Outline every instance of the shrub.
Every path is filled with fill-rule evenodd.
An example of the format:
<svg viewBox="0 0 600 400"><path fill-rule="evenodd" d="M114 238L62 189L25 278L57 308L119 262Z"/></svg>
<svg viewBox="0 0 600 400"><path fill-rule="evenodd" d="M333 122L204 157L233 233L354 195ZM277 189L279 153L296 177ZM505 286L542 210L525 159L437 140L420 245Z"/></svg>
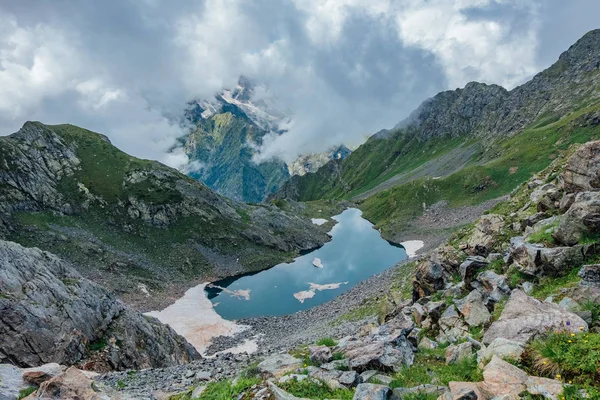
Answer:
<svg viewBox="0 0 600 400"><path fill-rule="evenodd" d="M316 343L317 345L322 346L332 347L336 346L337 342L333 338L329 337L324 337L326 338L319 339Z"/></svg>

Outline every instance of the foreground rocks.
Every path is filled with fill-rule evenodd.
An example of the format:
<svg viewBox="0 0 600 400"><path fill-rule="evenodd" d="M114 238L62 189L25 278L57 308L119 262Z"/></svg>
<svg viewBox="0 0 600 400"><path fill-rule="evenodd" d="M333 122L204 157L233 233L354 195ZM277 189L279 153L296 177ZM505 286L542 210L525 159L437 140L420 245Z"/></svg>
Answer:
<svg viewBox="0 0 600 400"><path fill-rule="evenodd" d="M169 327L152 318L144 316L130 309L102 288L83 278L71 267L54 255L35 249L25 248L15 243L0 240L0 344L0 361L9 362L22 367L31 367L52 362L68 365L81 364L87 369L102 371L117 369L161 367L185 363L200 357L195 349Z"/></svg>
<svg viewBox="0 0 600 400"><path fill-rule="evenodd" d="M514 290L499 319L493 323L484 335L483 342L488 345L498 338L502 338L519 342L525 343L537 336L554 330L578 333L582 329L587 331L588 327L587 323L576 314L569 312L555 304L537 301L520 290Z"/></svg>

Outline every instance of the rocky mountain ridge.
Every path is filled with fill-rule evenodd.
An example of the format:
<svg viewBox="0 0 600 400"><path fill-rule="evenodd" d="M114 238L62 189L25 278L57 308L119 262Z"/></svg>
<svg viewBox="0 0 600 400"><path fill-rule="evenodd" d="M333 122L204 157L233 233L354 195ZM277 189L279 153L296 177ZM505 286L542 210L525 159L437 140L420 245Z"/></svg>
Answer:
<svg viewBox="0 0 600 400"><path fill-rule="evenodd" d="M308 174L303 177L294 177L282 187L275 197L306 201L321 198L337 198L351 196L373 187L373 183L382 183L398 174L407 174L416 167L439 157L459 144L468 142L470 146L476 142L488 161L496 157L504 139L523 133L526 128L539 128L550 125L600 101L600 29L588 33L562 54L557 62L526 83L510 91L499 86L473 82L461 89L443 92L426 101L405 120L398 124L394 129L378 132L343 161L332 161L314 174ZM396 184L411 181L410 175Z"/></svg>
<svg viewBox="0 0 600 400"><path fill-rule="evenodd" d="M189 287L188 280L230 275L268 267L287 259L295 252L316 247L328 240L326 233L306 219L287 214L273 206L249 206L216 194L202 184L160 163L133 158L113 147L104 136L69 125L49 126L29 121L15 134L0 139L0 237L53 252L77 265L83 275L117 292L128 301L141 301L145 307L155 307L166 300L157 295L169 288Z"/></svg>
<svg viewBox="0 0 600 400"><path fill-rule="evenodd" d="M314 173L321 167L331 160L341 160L349 156L352 151L344 145L339 145L341 146L334 147L325 152L308 154L302 155L292 162L288 164L288 169L291 176L297 175L302 176L308 173Z"/></svg>

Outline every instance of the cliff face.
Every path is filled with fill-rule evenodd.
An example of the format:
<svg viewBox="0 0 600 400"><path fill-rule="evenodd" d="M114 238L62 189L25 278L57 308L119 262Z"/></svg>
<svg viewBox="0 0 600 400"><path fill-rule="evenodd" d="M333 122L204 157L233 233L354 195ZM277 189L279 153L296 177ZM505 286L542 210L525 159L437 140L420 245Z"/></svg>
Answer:
<svg viewBox="0 0 600 400"><path fill-rule="evenodd" d="M196 350L170 328L153 318L144 316L132 310L102 288L85 279L69 265L54 255L35 248L25 248L13 242L0 241L0 354L0 362L14 364L23 367L30 367L53 362L70 365L78 364L97 371L164 367L186 363L200 357Z"/></svg>
<svg viewBox="0 0 600 400"><path fill-rule="evenodd" d="M159 163L131 157L112 146L104 136L70 125L50 126L28 121L18 133L0 139L0 236L28 246L36 246L55 253L73 262L84 275L117 291L125 297L131 296L144 302L144 307L153 307L146 291L161 292L171 284L189 285L188 280L230 275L265 268L289 258L294 252L318 246L328 240L327 235L306 220L283 212L275 207L253 207L220 196L201 183Z"/></svg>
<svg viewBox="0 0 600 400"><path fill-rule="evenodd" d="M510 91L499 86L472 82L461 89L443 92L426 101L405 120L396 125L392 130L384 130L374 135L339 165L339 175L335 176L338 169L327 167L322 168L314 174L309 174L299 179L292 179L274 196L281 197L286 193L294 193L294 200L311 200L324 197L340 197L356 195L375 182L381 183L395 175L408 172L427 161L435 159L441 152L456 147L463 142L476 143L484 150L488 150L502 140L522 133L525 129L543 127L568 117L573 113L594 105L600 101L600 29L587 34L562 55L556 63L526 83ZM338 181L333 187L328 183L333 180Z"/></svg>

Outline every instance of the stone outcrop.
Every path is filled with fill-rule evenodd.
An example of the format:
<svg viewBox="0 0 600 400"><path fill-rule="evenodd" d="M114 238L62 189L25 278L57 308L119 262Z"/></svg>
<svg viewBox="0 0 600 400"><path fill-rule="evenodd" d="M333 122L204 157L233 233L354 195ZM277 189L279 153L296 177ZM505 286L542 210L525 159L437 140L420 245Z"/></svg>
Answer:
<svg viewBox="0 0 600 400"><path fill-rule="evenodd" d="M501 215L490 214L484 215L475 224L473 232L466 242L469 247L469 250L475 255L486 257L492 250L497 240L497 236L502 230L504 226L504 219Z"/></svg>
<svg viewBox="0 0 600 400"><path fill-rule="evenodd" d="M570 158L566 165L563 175L563 187L567 192L600 191L600 140L583 144Z"/></svg>
<svg viewBox="0 0 600 400"><path fill-rule="evenodd" d="M524 242L522 237L513 237L510 242L510 258L516 267L522 272L528 275L535 276L560 276L566 274L573 265L582 265L584 257L583 251L581 246L569 247L559 247L547 248L542 245L536 244L532 244Z"/></svg>
<svg viewBox="0 0 600 400"><path fill-rule="evenodd" d="M484 334L483 340L484 344L491 344L497 337L525 343L537 336L555 330L577 333L582 329L587 331L588 327L586 322L578 316L552 303L541 302L528 296L520 290L513 290L511 296L504 309L498 321L494 322Z"/></svg>
<svg viewBox="0 0 600 400"><path fill-rule="evenodd" d="M561 243L568 246L572 246L578 243L582 239L584 235L596 236L600 234L600 192L582 192L576 196L573 204L565 214L561 218L557 230L553 236Z"/></svg>
<svg viewBox="0 0 600 400"><path fill-rule="evenodd" d="M24 367L31 367L52 362L69 365L85 363L86 368L100 370L158 367L163 367L188 362L200 356L195 349L169 327L152 318L144 316L130 309L104 289L83 278L69 265L52 254L35 249L25 248L15 243L0 240L0 335L3 339L0 343L0 360Z"/></svg>

